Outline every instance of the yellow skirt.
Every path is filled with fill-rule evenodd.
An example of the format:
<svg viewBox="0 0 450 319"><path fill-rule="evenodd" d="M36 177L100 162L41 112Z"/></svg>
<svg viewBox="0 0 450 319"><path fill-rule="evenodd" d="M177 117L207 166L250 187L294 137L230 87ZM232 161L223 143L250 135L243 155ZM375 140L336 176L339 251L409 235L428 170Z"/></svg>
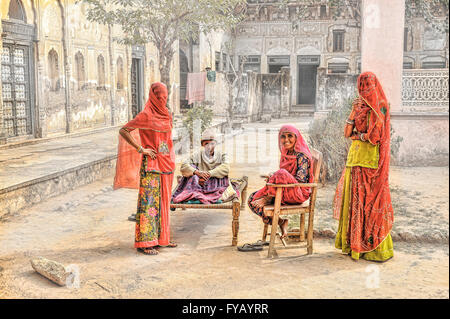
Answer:
<svg viewBox="0 0 450 319"><path fill-rule="evenodd" d="M335 241L335 247L342 250L342 252L350 255L353 259L357 260L361 258L366 260L375 261L386 261L393 257L393 242L390 234L386 237L378 247L370 252L360 253L352 251L350 246L347 243L347 235L351 197L351 167L347 167L345 173L344 188L343 197L338 230Z"/></svg>

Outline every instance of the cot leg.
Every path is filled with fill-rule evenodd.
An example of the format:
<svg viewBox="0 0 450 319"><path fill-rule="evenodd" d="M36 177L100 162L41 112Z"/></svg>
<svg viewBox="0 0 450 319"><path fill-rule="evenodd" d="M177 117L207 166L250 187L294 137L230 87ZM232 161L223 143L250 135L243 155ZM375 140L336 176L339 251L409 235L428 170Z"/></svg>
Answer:
<svg viewBox="0 0 450 319"><path fill-rule="evenodd" d="M234 201L233 204L232 213L233 217L232 224L232 232L233 236L232 241L232 246L237 246L239 227L240 205L241 204L237 201Z"/></svg>
<svg viewBox="0 0 450 319"><path fill-rule="evenodd" d="M267 238L268 228L268 224L264 224L263 234L262 237L262 241L265 242Z"/></svg>
<svg viewBox="0 0 450 319"><path fill-rule="evenodd" d="M247 191L248 183L244 188L241 195L241 209L245 209L245 205L247 197ZM247 183L247 180L244 181Z"/></svg>

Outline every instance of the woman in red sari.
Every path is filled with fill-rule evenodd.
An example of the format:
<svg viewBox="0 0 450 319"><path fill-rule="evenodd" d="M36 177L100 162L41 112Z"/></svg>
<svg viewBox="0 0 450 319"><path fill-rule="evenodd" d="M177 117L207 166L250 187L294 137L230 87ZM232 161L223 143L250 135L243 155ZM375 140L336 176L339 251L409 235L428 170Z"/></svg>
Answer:
<svg viewBox="0 0 450 319"><path fill-rule="evenodd" d="M120 130L118 157L116 165L116 173L114 183L114 190L122 187L139 189L136 218L135 237L135 247L142 253L153 255L158 254L158 246L176 247L175 243L170 242L169 217L169 210L173 177L173 172L175 168L175 156L172 138L172 118L166 105L168 93L166 86L161 83L155 83L151 85L149 97L144 109L132 120L123 126Z"/></svg>
<svg viewBox="0 0 450 319"><path fill-rule="evenodd" d="M312 165L312 157L309 149L298 129L291 125L283 125L279 132L279 148L281 153L280 164L280 169L274 173L269 175L267 183L282 184L307 183L313 182ZM273 218L264 215L264 206L268 205L273 203L276 192L275 188L271 186L264 186L263 188L249 196L248 203L249 208L256 214L262 218L265 224L271 224ZM301 187L284 188L281 204L300 204L307 200L310 196L311 190L309 187L305 188ZM287 237L288 223L288 219L279 218L278 222L282 232L282 238Z"/></svg>
<svg viewBox="0 0 450 319"><path fill-rule="evenodd" d="M339 220L338 232L336 236L335 247L350 255L355 260L360 258L377 261L385 261L393 257L393 243L390 233L394 220L389 187L390 135L390 123L389 104L380 83L374 74L370 72L364 72L358 78L357 83L359 97L354 100L352 112L346 122L345 137L352 138L352 144L349 150L346 167L338 184L334 200L334 217Z"/></svg>

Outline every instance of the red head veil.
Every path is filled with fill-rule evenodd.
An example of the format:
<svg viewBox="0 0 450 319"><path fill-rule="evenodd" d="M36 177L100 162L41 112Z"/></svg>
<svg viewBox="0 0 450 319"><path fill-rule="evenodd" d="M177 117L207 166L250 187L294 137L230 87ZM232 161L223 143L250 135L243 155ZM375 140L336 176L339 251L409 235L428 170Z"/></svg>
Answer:
<svg viewBox="0 0 450 319"><path fill-rule="evenodd" d="M289 125L283 125L280 130L278 139L280 152L281 152L280 164L280 168L286 169L293 177L296 173L297 165L297 159L295 155L287 155L288 150L281 144L281 137L282 133L286 132L290 132L296 136L296 142L294 146L294 150L299 153L303 153L308 158L311 163L310 180L311 183L313 179L312 168L312 156L308 146L305 141L299 130L295 126L287 124Z"/></svg>
<svg viewBox="0 0 450 319"><path fill-rule="evenodd" d="M367 129L367 139L373 144L379 144L379 168L373 171L373 176L383 175L387 178L388 174L390 157L390 108L383 90L376 76L371 72L364 72L358 77L357 84L359 95L364 102L360 106L356 108L355 123L356 127L365 125L362 123L367 123L367 116L368 110L372 110Z"/></svg>
<svg viewBox="0 0 450 319"><path fill-rule="evenodd" d="M149 97L144 109L132 120L123 126L132 129L139 129L131 131L131 134L136 141L145 148L151 148L157 152L157 158L154 160L148 157L148 163L147 170L163 173L172 173L175 167L175 154L173 149L172 132L172 118L166 105L168 93L166 86L162 83L157 82L151 85ZM119 135L118 159L116 165L116 174L114 182L114 189L123 187L132 188L139 188L139 171L142 159L142 154L140 154Z"/></svg>

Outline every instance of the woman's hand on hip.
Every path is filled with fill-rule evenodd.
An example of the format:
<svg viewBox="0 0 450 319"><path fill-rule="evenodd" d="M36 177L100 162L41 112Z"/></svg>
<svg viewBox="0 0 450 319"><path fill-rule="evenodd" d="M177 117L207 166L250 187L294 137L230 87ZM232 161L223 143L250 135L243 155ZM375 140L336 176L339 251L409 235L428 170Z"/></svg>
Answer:
<svg viewBox="0 0 450 319"><path fill-rule="evenodd" d="M151 156L149 157L154 160L155 158L156 160L156 156L157 152L152 149L143 149L142 154L147 156Z"/></svg>

